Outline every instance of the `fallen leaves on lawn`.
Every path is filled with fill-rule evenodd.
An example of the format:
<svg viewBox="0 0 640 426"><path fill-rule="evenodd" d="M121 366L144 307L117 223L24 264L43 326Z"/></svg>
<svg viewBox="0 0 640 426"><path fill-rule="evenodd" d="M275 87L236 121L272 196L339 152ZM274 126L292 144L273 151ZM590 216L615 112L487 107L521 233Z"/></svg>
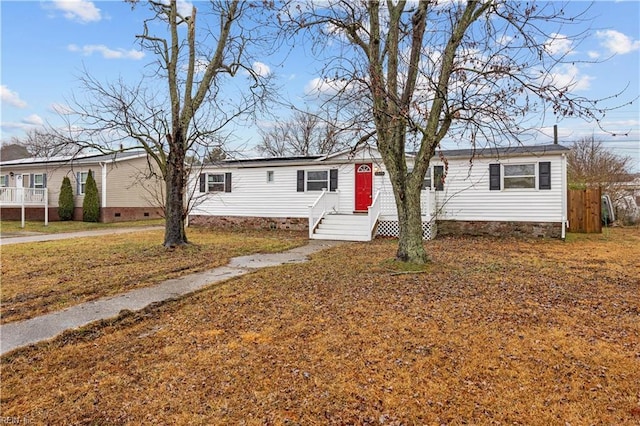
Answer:
<svg viewBox="0 0 640 426"><path fill-rule="evenodd" d="M231 232L189 228L188 237L193 244L184 247L169 249L162 247L162 230L26 244L9 245L2 248L2 264L0 268L2 283L2 323L26 319L88 301L159 283L164 280L225 265L234 257L252 253L282 251L306 243L306 235L301 233L279 232Z"/></svg>
<svg viewBox="0 0 640 426"><path fill-rule="evenodd" d="M409 425L414 424L604 424L631 425L640 422L640 264L640 230L624 228L609 239L578 239L571 242L477 238L444 238L426 243L432 261L426 273L393 275L385 265L395 252L397 242L386 240L340 246L314 255L311 262L266 269L213 286L196 294L69 333L49 343L14 352L2 358L2 416L24 416L45 424L101 424L106 423L326 425L361 424Z"/></svg>

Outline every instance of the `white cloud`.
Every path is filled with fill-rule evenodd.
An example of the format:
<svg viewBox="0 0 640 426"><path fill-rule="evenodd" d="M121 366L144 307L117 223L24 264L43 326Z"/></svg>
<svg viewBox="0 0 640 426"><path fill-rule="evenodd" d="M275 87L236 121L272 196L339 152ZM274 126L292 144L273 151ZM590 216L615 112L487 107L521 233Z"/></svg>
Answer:
<svg viewBox="0 0 640 426"><path fill-rule="evenodd" d="M36 114L32 114L22 119L22 123L29 125L33 125L40 126L44 124L44 120L38 115Z"/></svg>
<svg viewBox="0 0 640 426"><path fill-rule="evenodd" d="M591 83L594 78L587 75L580 75L580 72L577 66L568 64L561 66L559 66L557 72L550 73L546 76L545 81L553 84L557 87L560 88L568 87L572 91L576 91L587 90L591 87Z"/></svg>
<svg viewBox="0 0 640 426"><path fill-rule="evenodd" d="M601 56L600 55L598 52L594 51L588 51L588 53L587 53L590 59L597 59Z"/></svg>
<svg viewBox="0 0 640 426"><path fill-rule="evenodd" d="M49 110L58 114L63 115L67 115L72 113L73 112L72 108L65 104L57 103L53 103L49 105Z"/></svg>
<svg viewBox="0 0 640 426"><path fill-rule="evenodd" d="M255 73L259 76L264 77L268 76L271 72L270 67L262 62L257 61L252 64L252 68Z"/></svg>
<svg viewBox="0 0 640 426"><path fill-rule="evenodd" d="M325 79L318 77L308 82L304 90L306 95L316 96L323 94L335 94L345 87L345 83L338 80L333 80Z"/></svg>
<svg viewBox="0 0 640 426"><path fill-rule="evenodd" d="M11 90L5 85L0 85L0 98L2 102L15 107L20 108L25 108L27 105L27 103L19 97L18 93Z"/></svg>
<svg viewBox="0 0 640 426"><path fill-rule="evenodd" d="M180 15L184 17L188 17L191 16L193 5L191 2L183 0L178 0L177 3L177 11ZM160 0L160 4L161 3L165 5L169 5L170 4L170 0Z"/></svg>
<svg viewBox="0 0 640 426"><path fill-rule="evenodd" d="M640 49L640 40L633 40L624 34L614 30L596 31L596 37L602 40L601 45L608 49L611 54L625 54Z"/></svg>
<svg viewBox="0 0 640 426"><path fill-rule="evenodd" d="M571 52L573 48L573 44L572 40L565 35L556 33L552 33L551 38L546 41L544 45L547 52L553 55L558 54L564 55Z"/></svg>
<svg viewBox="0 0 640 426"><path fill-rule="evenodd" d="M92 1L82 0L53 0L53 7L64 12L64 15L66 19L77 21L84 23L101 21L101 12Z"/></svg>
<svg viewBox="0 0 640 426"><path fill-rule="evenodd" d="M89 56L96 52L102 55L106 59L129 59L140 60L145 56L144 52L136 50L127 50L119 48L115 50L103 45L85 45L81 47L74 44L68 45L68 50L72 52L81 52L84 56Z"/></svg>

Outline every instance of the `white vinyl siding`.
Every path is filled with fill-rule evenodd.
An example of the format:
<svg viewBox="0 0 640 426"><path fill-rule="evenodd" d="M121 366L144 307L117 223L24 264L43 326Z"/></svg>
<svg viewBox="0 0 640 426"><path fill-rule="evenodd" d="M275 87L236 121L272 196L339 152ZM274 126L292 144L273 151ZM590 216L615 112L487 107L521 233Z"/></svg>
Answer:
<svg viewBox="0 0 640 426"><path fill-rule="evenodd" d="M435 215L439 220L560 222L565 214L563 210L563 199L562 158L559 154L541 157L525 156L495 159L476 158L471 164L468 158L450 158L442 190L435 190L435 171L444 169L442 162L433 159L430 171L432 189L422 190L423 216ZM308 217L310 207L322 193L315 191L307 191L307 176L309 171L325 172L337 168L338 173L339 212L352 213L355 207L355 164L330 165L320 164L299 164L294 166L209 169L207 173L231 173L233 177L233 193L203 193L194 201L192 215L279 217ZM501 191L489 190L489 165L499 161L500 166L514 164L534 164L537 175L540 162L550 162L550 190L521 189L515 188ZM373 195L381 191L381 218L387 220L397 217L394 197L388 173L382 164L374 159L358 158L354 163L373 162ZM305 172L304 191L298 191L298 177L301 170ZM269 183L265 176L267 170L273 170L277 177L274 183ZM192 184L198 186L197 176L193 176Z"/></svg>
<svg viewBox="0 0 640 426"><path fill-rule="evenodd" d="M212 215L274 217L308 217L310 207L320 195L320 191L297 192L297 175L299 170L326 172L328 181L329 169L326 165L315 166L311 165L298 166L270 167L277 178L271 183L265 179L266 168L243 168L239 169L229 168L214 170L207 170L203 173L231 173L233 177L233 191L228 193L198 193L195 201L191 215ZM352 163L344 166L336 166L338 175L338 188L341 210L352 211L354 207L354 190L353 183L354 167ZM191 182L198 187L197 179ZM305 190L307 181L305 172Z"/></svg>
<svg viewBox="0 0 640 426"><path fill-rule="evenodd" d="M475 159L471 165L468 160L450 160L444 191L436 192L436 202L438 206L438 219L450 220L481 221L520 221L543 222L560 222L565 214L563 210L563 201L564 191L562 177L562 157L558 156L538 157L501 158L500 163L503 167L509 165L533 164L536 175L540 161L550 161L550 179L551 189L545 190L526 188L505 188L505 190L490 190L489 179L489 164L496 163L496 159ZM533 184L537 188L537 175Z"/></svg>

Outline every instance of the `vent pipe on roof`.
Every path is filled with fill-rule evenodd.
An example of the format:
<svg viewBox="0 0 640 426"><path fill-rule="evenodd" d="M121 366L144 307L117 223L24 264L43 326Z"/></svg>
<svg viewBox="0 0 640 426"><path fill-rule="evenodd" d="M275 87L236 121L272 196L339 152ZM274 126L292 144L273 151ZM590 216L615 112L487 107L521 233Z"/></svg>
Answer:
<svg viewBox="0 0 640 426"><path fill-rule="evenodd" d="M558 124L554 125L554 136L553 143L557 145L558 143L558 127L557 125Z"/></svg>

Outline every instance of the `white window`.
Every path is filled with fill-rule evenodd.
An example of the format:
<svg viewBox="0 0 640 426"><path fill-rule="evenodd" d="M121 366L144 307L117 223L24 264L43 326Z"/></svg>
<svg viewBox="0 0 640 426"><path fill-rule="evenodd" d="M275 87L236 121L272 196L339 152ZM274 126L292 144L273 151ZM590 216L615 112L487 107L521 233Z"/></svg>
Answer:
<svg viewBox="0 0 640 426"><path fill-rule="evenodd" d="M505 189L528 189L532 188L535 189L536 173L535 168L536 170L535 164L515 164L511 165L504 165L504 176L503 181Z"/></svg>
<svg viewBox="0 0 640 426"><path fill-rule="evenodd" d="M207 192L223 192L225 189L225 177L224 172L220 174L207 174Z"/></svg>
<svg viewBox="0 0 640 426"><path fill-rule="evenodd" d="M78 172L78 187L79 191L78 192L79 194L83 194L85 193L87 177L88 177L88 172Z"/></svg>
<svg viewBox="0 0 640 426"><path fill-rule="evenodd" d="M44 188L44 175L42 174L34 174L34 183L33 187L41 189Z"/></svg>
<svg viewBox="0 0 640 426"><path fill-rule="evenodd" d="M267 171L267 183L273 183L274 181L274 171Z"/></svg>
<svg viewBox="0 0 640 426"><path fill-rule="evenodd" d="M8 185L8 176L6 175L0 175L0 187L7 187Z"/></svg>
<svg viewBox="0 0 640 426"><path fill-rule="evenodd" d="M307 180L306 185L307 191L318 191L327 190L329 187L329 175L328 171L325 170L321 171L307 171Z"/></svg>

